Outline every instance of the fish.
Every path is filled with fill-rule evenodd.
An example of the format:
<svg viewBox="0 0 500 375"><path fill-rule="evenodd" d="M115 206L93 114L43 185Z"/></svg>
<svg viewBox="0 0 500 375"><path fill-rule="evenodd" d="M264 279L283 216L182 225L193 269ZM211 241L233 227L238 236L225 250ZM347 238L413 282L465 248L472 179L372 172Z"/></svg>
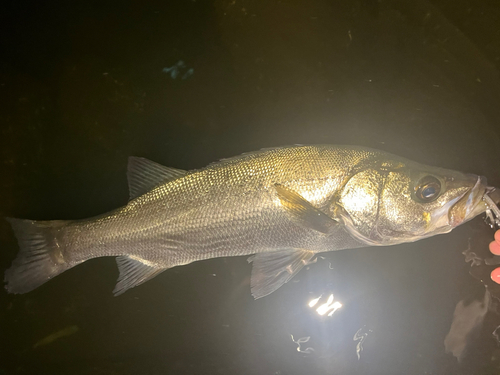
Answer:
<svg viewBox="0 0 500 375"><path fill-rule="evenodd" d="M40 340L34 344L33 348L35 349L35 348L49 344L61 338L69 336L79 331L79 327L75 325L72 325L60 330L53 333Z"/></svg>
<svg viewBox="0 0 500 375"><path fill-rule="evenodd" d="M42 221L8 218L19 244L19 254L5 274L5 287L9 293L27 293L65 271L92 258L114 256L120 272L113 293L118 295L153 278L168 269L198 261L222 257L252 255L248 260L252 265L249 290L255 299L269 295L287 282L306 265L314 262L317 253L373 246L396 245L446 233L489 209L482 197L491 190L485 177L421 164L383 151L357 146L327 145L296 145L260 150L217 161L203 168L189 171L164 166L144 158L130 156L127 171L130 199L127 205L107 213L88 219Z"/></svg>

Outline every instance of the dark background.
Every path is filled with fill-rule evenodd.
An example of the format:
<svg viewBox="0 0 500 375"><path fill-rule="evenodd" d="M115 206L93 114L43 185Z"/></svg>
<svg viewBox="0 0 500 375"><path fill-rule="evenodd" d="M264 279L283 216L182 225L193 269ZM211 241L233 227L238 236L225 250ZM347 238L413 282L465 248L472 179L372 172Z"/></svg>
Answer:
<svg viewBox="0 0 500 375"><path fill-rule="evenodd" d="M0 21L0 216L40 219L78 219L101 213L127 203L126 163L129 155L143 156L169 166L185 169L200 168L215 160L266 147L300 143L357 144L381 149L424 163L485 175L492 185L500 186L499 162L500 140L500 4L491 0L370 0L348 1L319 0L121 1L2 2ZM478 218L451 233L411 244L331 253L272 295L254 302L248 289L250 267L244 258L216 259L171 269L155 279L114 299L111 293L118 275L114 259L95 259L72 269L29 294L16 296L0 291L0 374L415 374L499 374L500 353L492 332L500 322L500 316L490 311L483 326L470 337L467 354L461 363L444 351L443 341L449 329L455 306L460 299L482 299L484 286L470 275L462 253L469 245L484 258L494 232ZM0 272L9 267L18 249L8 223L0 220ZM330 318L321 318L306 305L310 298L331 293L345 305ZM69 326L78 326L78 332L34 348L38 341ZM310 336L311 354L298 353L290 335L296 338ZM362 327L368 332L359 361L356 355L355 332ZM185 62L176 78L164 71L181 61ZM486 284L491 267L481 271Z"/></svg>

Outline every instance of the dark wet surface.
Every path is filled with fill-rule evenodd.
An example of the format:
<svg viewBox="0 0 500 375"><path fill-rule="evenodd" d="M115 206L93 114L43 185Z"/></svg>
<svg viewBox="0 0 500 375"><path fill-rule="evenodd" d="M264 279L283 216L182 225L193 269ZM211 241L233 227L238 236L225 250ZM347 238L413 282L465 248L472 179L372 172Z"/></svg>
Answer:
<svg viewBox="0 0 500 375"><path fill-rule="evenodd" d="M500 80L500 6L494 1L321 1L195 1L117 2L17 2L4 6L0 18L0 216L40 219L76 219L95 215L126 203L128 195L125 173L128 155L144 156L169 166L185 169L199 168L215 160L264 147L301 143L355 144L378 148L424 163L485 175L492 185L500 186L499 162ZM489 311L482 326L470 335L468 350L461 364L443 348L457 302L484 299L484 285L471 275L463 253L469 246L479 257L486 258L493 232L479 217L451 233L411 244L329 253L274 294L254 302L247 286L251 269L244 258L217 259L175 268L119 297L111 297L118 274L114 259L97 259L78 266L27 295L0 295L1 374L499 374L500 350L492 333L500 323L500 316ZM8 268L18 249L7 221L0 221L0 271ZM322 294L332 294L344 305L330 317L320 317L306 303ZM312 353L299 353L293 339L311 337L301 348L313 347ZM488 274L494 266L481 265L474 275L488 283ZM358 360L354 335L367 333ZM60 333L52 342L34 347L42 339Z"/></svg>

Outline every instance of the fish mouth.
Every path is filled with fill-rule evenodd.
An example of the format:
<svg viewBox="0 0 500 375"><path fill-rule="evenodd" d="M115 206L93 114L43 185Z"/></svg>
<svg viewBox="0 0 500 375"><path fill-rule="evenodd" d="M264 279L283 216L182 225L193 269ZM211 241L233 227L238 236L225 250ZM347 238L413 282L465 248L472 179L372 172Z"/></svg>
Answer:
<svg viewBox="0 0 500 375"><path fill-rule="evenodd" d="M460 196L457 199L448 212L448 217L449 225L453 228L463 223L472 219L486 210L487 206L483 201L483 197L487 190L487 185L486 178L482 176L469 175L469 177L472 181L476 180L474 186L466 191Z"/></svg>

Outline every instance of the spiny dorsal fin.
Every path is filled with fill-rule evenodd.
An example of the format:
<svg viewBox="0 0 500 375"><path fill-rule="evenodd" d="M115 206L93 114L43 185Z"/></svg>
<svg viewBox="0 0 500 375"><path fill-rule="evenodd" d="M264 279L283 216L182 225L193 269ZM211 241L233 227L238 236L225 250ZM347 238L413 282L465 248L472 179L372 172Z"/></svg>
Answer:
<svg viewBox="0 0 500 375"><path fill-rule="evenodd" d="M184 176L187 172L183 170L166 167L142 157L129 157L128 163L127 174L130 200L146 193L158 185L175 179Z"/></svg>
<svg viewBox="0 0 500 375"><path fill-rule="evenodd" d="M117 296L123 293L129 289L139 285L153 278L166 269L147 264L146 261L139 258L134 258L127 256L118 256L116 259L119 270L119 277L116 285L113 291L114 295Z"/></svg>
<svg viewBox="0 0 500 375"><path fill-rule="evenodd" d="M339 223L315 207L298 193L279 184L276 184L275 187L282 205L295 221L304 226L326 234L330 233Z"/></svg>
<svg viewBox="0 0 500 375"><path fill-rule="evenodd" d="M315 254L311 251L298 249L283 249L276 251L263 253L259 253L249 258L248 261L253 263L251 277L251 292L254 298L257 299L268 295L276 290L291 279L295 275L306 265L310 263Z"/></svg>

